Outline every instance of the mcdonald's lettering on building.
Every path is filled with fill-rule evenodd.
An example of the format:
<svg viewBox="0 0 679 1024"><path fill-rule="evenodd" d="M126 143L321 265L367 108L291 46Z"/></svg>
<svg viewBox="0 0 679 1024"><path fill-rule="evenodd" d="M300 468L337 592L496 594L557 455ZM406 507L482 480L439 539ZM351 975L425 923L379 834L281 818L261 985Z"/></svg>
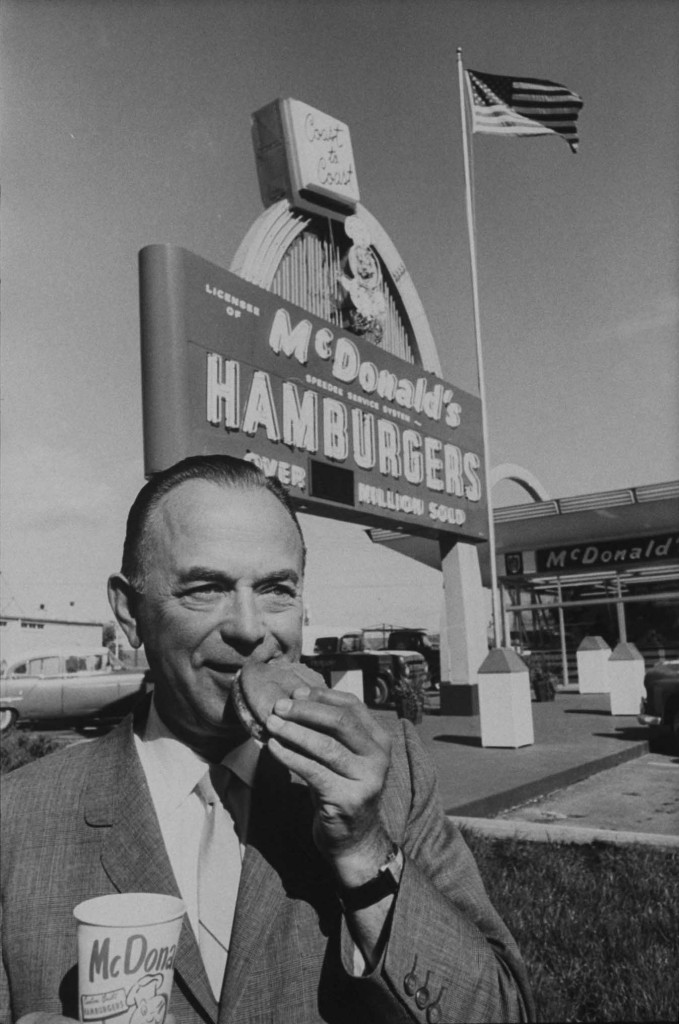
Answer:
<svg viewBox="0 0 679 1024"><path fill-rule="evenodd" d="M297 505L304 510L364 524L407 528L410 532L437 535L445 530L474 541L486 538L486 516L480 399L374 344L180 248L171 246L149 246L140 253L142 331L142 372L146 471L148 475L189 454L222 452L250 460L285 483Z"/></svg>
<svg viewBox="0 0 679 1024"><path fill-rule="evenodd" d="M535 553L536 568L538 572L580 571L584 569L609 568L668 561L679 557L679 534L664 534L660 535L610 541L585 542L575 545L539 550Z"/></svg>

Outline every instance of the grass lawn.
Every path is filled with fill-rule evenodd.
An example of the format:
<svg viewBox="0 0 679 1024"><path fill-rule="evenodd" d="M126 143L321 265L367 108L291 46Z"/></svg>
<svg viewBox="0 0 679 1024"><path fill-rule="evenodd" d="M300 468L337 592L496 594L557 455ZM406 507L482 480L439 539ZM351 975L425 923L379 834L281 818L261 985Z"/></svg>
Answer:
<svg viewBox="0 0 679 1024"><path fill-rule="evenodd" d="M583 846L534 843L486 838L467 833L466 838L476 858L491 899L512 932L528 965L540 1022L679 1021L679 854L640 847L615 847L598 844Z"/></svg>

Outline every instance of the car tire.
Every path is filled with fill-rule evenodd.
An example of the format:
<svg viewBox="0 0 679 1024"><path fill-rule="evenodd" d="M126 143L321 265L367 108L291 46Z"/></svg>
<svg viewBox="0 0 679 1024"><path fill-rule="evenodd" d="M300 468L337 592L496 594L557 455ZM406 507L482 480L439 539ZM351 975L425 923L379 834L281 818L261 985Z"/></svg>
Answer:
<svg viewBox="0 0 679 1024"><path fill-rule="evenodd" d="M14 709L4 708L0 710L0 733L5 734L9 733L14 727L18 718L18 712Z"/></svg>
<svg viewBox="0 0 679 1024"><path fill-rule="evenodd" d="M370 707L383 707L388 703L389 697L389 686L385 677L380 675L369 681L365 685L365 694L366 704Z"/></svg>

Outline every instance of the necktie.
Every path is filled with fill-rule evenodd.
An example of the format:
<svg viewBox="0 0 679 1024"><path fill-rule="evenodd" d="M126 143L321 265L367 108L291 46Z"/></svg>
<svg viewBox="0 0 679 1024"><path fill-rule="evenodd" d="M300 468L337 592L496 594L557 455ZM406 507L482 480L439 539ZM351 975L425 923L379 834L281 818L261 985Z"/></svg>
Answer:
<svg viewBox="0 0 679 1024"><path fill-rule="evenodd" d="M205 819L201 836L198 865L198 896L199 944L202 958L215 998L219 1001L227 959L241 867L240 846L231 815L224 805L226 790L233 778L228 771L220 766L212 766L195 787L205 806Z"/></svg>

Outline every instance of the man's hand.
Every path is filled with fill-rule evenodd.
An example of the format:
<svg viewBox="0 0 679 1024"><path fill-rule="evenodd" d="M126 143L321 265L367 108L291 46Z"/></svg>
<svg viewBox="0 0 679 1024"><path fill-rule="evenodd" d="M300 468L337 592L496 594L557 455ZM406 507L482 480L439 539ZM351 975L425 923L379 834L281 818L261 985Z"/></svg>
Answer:
<svg viewBox="0 0 679 1024"><path fill-rule="evenodd" d="M319 850L332 867L340 883L353 887L363 884L374 876L390 851L391 843L383 828L379 814L380 799L390 759L391 740L389 736L374 720L363 703L351 694L325 688L316 690L302 685L293 691L291 697L279 699L265 724L271 735L269 746L271 754L308 783L315 809L314 839Z"/></svg>

